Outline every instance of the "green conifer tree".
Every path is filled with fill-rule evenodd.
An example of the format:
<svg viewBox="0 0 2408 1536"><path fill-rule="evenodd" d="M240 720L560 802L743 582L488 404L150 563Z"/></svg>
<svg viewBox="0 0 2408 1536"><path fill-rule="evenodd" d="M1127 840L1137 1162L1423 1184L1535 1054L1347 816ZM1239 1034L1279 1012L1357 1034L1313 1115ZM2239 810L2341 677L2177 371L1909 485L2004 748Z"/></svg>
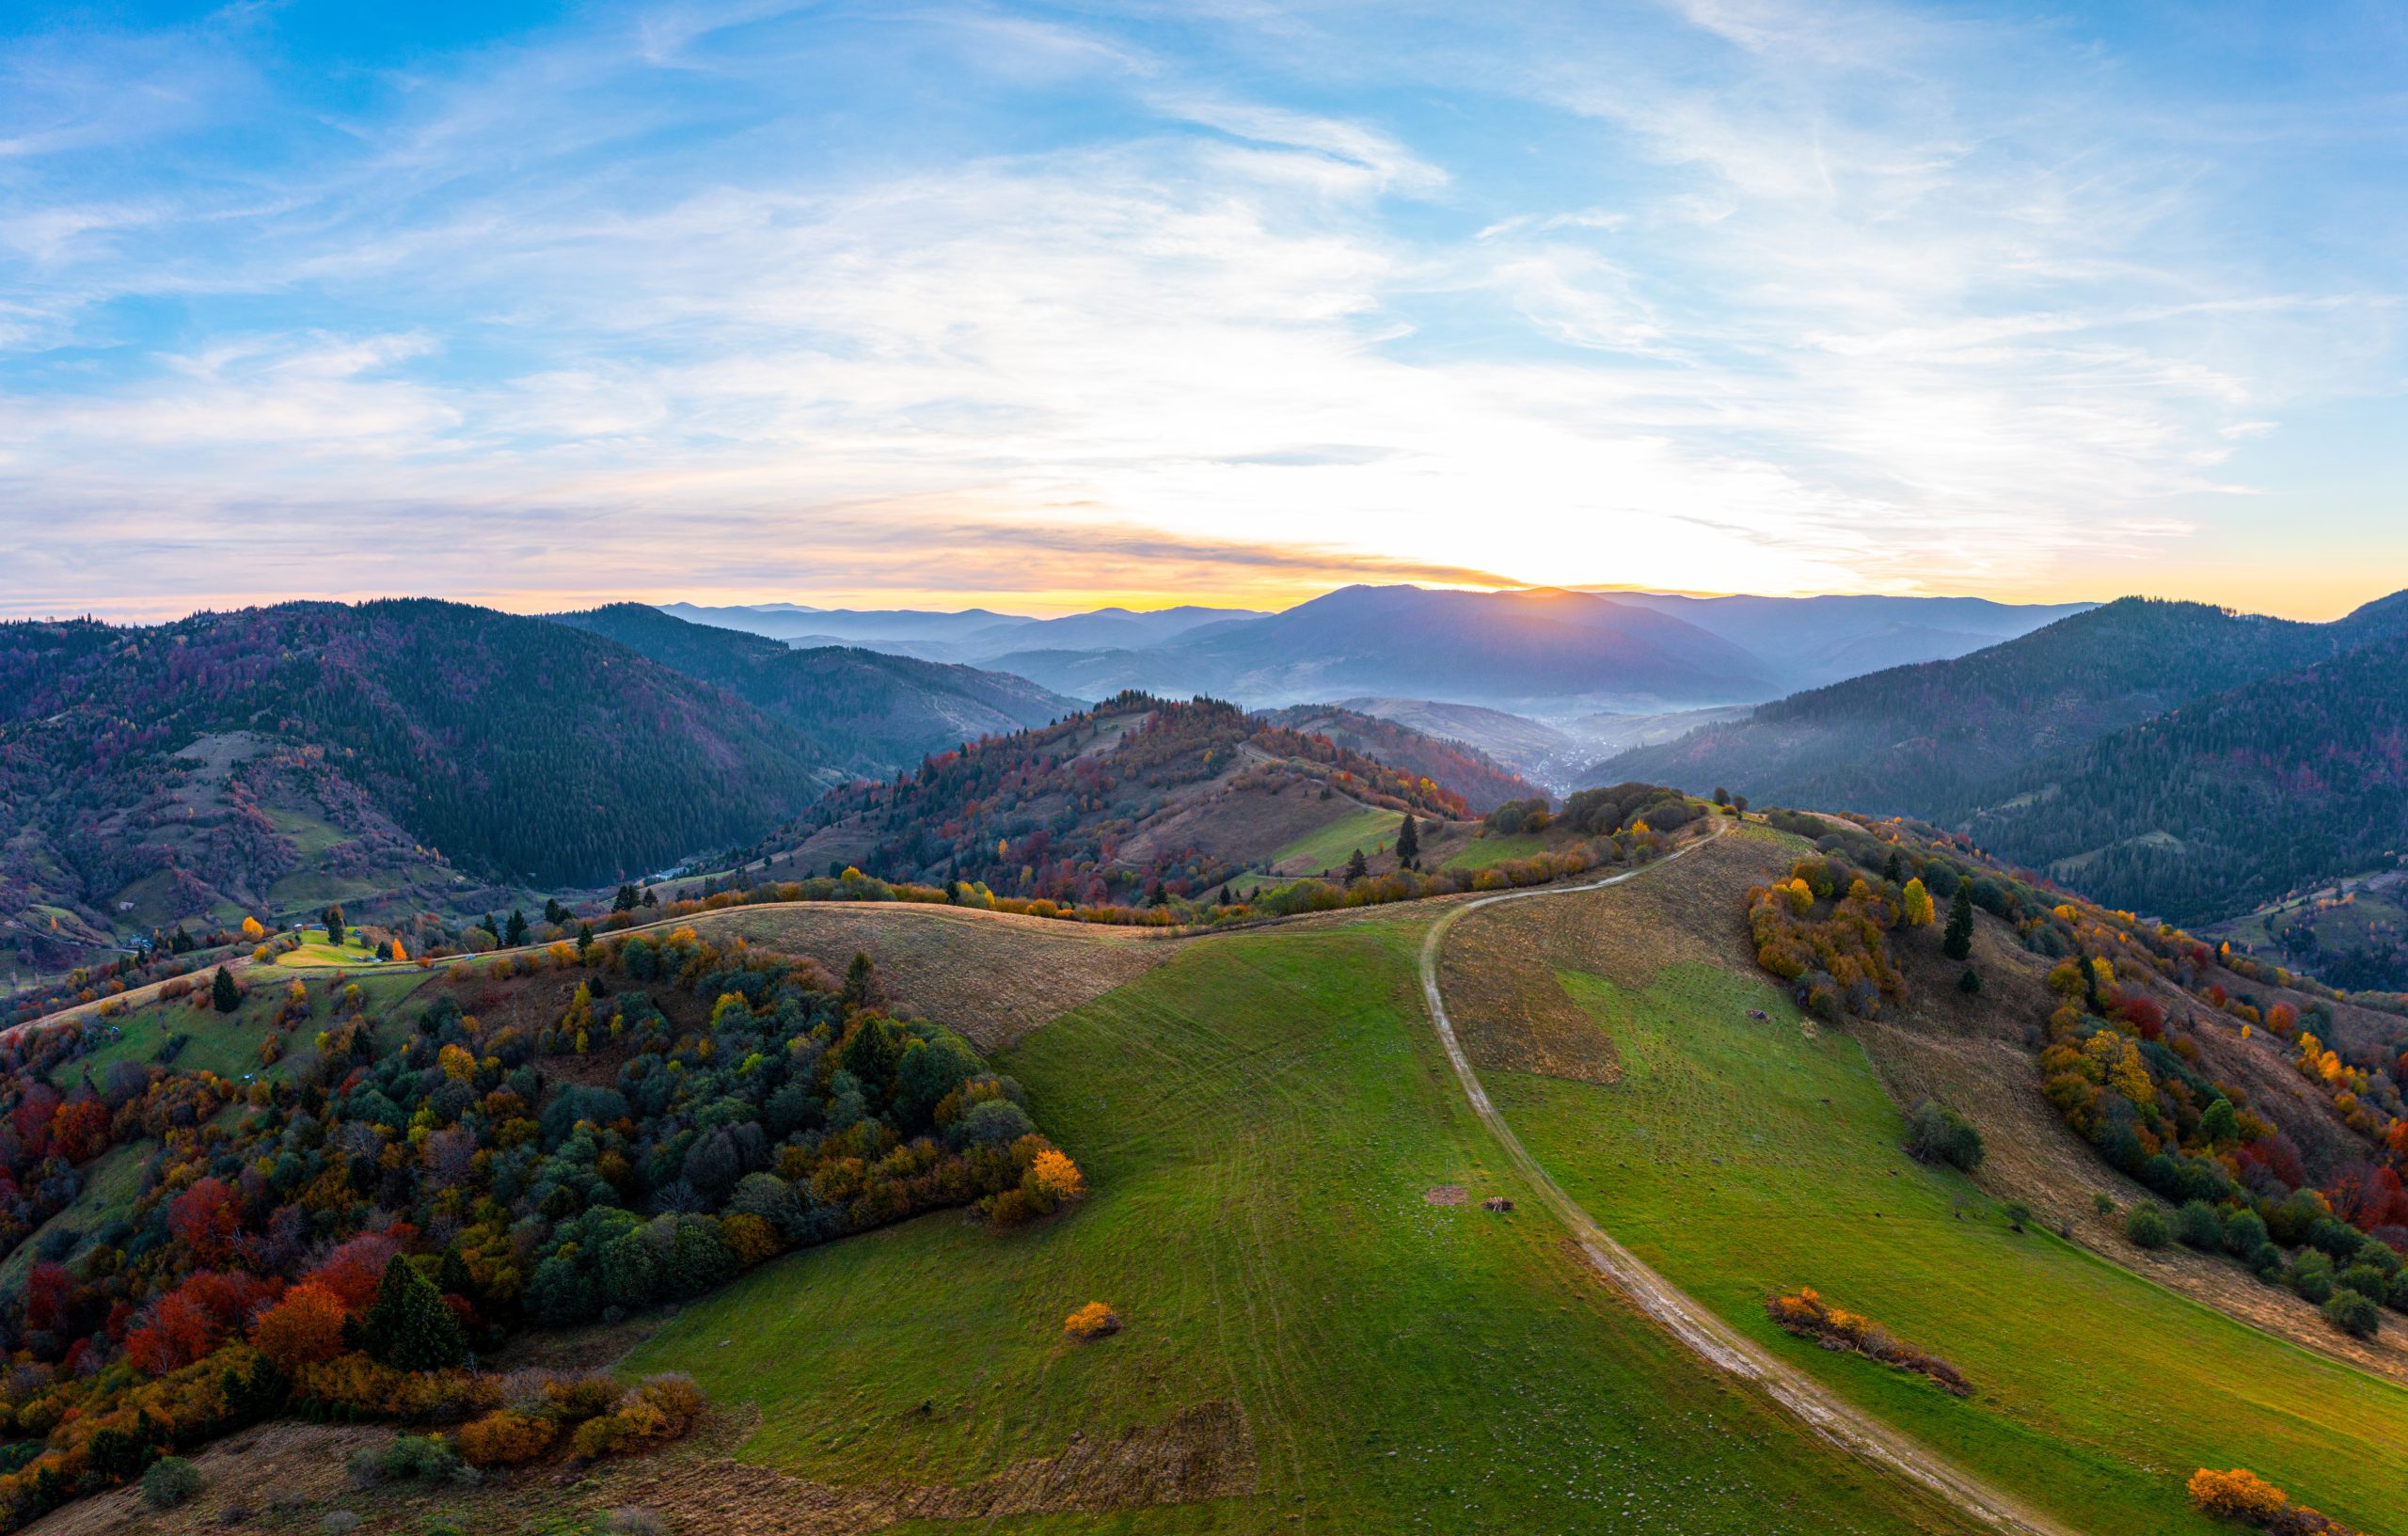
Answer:
<svg viewBox="0 0 2408 1536"><path fill-rule="evenodd" d="M1953 959L1966 960L1971 955L1974 925L1970 880L1959 880L1955 893L1943 938L1943 953Z"/></svg>
<svg viewBox="0 0 2408 1536"><path fill-rule="evenodd" d="M1418 864L1419 854L1419 836L1416 818L1408 812L1400 827L1395 846L1396 856L1402 867L1411 868Z"/></svg>
<svg viewBox="0 0 2408 1536"><path fill-rule="evenodd" d="M362 1322L361 1336L370 1354L384 1364L404 1370L434 1370L458 1365L466 1355L467 1345L455 1317L443 1302L441 1292L399 1254L388 1260L374 1301Z"/></svg>
<svg viewBox="0 0 2408 1536"><path fill-rule="evenodd" d="M242 995L225 966L221 965L216 971L212 986L212 1003L215 1010L221 1013L231 1013L240 1006Z"/></svg>

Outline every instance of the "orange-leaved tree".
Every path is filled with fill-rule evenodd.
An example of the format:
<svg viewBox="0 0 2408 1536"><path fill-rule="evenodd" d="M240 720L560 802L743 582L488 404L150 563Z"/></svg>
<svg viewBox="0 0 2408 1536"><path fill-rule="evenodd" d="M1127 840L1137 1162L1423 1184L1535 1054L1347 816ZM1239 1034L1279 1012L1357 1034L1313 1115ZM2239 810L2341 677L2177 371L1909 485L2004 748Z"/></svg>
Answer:
<svg viewBox="0 0 2408 1536"><path fill-rule="evenodd" d="M2265 1523L2280 1512L2289 1502L2286 1493L2242 1467L2220 1471L2201 1467L2189 1479L2187 1490L2194 1502L2207 1513Z"/></svg>

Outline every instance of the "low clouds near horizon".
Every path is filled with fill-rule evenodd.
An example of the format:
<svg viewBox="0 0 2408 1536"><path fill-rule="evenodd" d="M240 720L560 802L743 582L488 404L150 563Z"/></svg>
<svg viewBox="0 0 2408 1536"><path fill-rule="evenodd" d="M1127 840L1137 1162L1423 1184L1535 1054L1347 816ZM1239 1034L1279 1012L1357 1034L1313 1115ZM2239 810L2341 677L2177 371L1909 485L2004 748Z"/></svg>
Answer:
<svg viewBox="0 0 2408 1536"><path fill-rule="evenodd" d="M2321 615L2408 581L2408 541L2388 499L2399 478L2396 203L2399 33L2381 9L2335 13L2311 39L2272 35L2255 8L2020 21L1957 10L1702 1L1659 7L1524 7L1472 24L1456 8L627 5L502 19L471 33L355 32L336 7L235 8L171 26L90 21L0 38L0 610L156 613L261 597L421 592L545 608L611 595L1057 608L1108 601L1283 603L1350 578L2094 597L2140 589Z"/></svg>

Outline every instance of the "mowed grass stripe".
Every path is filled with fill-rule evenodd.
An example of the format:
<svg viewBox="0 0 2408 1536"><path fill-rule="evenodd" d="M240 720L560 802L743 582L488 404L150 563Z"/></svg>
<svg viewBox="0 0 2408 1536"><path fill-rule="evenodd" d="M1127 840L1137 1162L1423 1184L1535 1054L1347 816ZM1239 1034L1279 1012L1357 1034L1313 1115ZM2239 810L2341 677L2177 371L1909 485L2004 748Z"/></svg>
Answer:
<svg viewBox="0 0 2408 1536"><path fill-rule="evenodd" d="M1402 813L1359 806L1339 816L1326 825L1283 847L1271 859L1275 868L1293 863L1307 872L1341 871L1354 851L1359 848L1368 858L1393 842L1402 822Z"/></svg>
<svg viewBox="0 0 2408 1536"><path fill-rule="evenodd" d="M1640 990L1567 971L1566 988L1612 1034L1625 1074L1609 1086L1497 1072L1483 1077L1508 1121L1560 1184L1647 1262L1770 1349L1982 1476L2079 1526L2120 1532L2204 1532L2221 1528L2190 1510L2181 1483L2197 1465L2247 1465L2327 1512L2373 1532L2408 1530L2408 1391L2256 1331L2036 1228L2012 1234L1994 1204L1957 1173L1917 1165L1902 1153L1903 1123L1859 1045L1842 1032L1804 1033L1798 1012L1771 986L1713 967L1682 962ZM1761 1306L1768 1292L1808 1285L1964 1370L1978 1390L1960 1402L1919 1378L1814 1347L1773 1329Z"/></svg>
<svg viewBox="0 0 2408 1536"><path fill-rule="evenodd" d="M1083 1208L1040 1229L999 1237L948 1214L776 1262L683 1312L630 1358L630 1370L691 1370L720 1401L757 1402L763 1417L745 1455L825 1481L966 1482L1065 1448L1073 1434L1115 1435L1203 1402L1235 1400L1252 1427L1261 1492L1203 1507L1014 1519L1004 1529L1895 1532L1963 1529L1951 1514L1826 1448L1762 1401L1707 1371L1588 1275L1462 1102L1420 1012L1413 966L1421 921L1266 931L1188 945L1164 966L1034 1034L1002 1063L1028 1085L1038 1117L1087 1168L1095 1192ZM1067 1346L1061 1319L1088 1299L1120 1308L1130 1331L1097 1346ZM1511 1218L1422 1200L1442 1182L1513 1196L1525 1209Z"/></svg>

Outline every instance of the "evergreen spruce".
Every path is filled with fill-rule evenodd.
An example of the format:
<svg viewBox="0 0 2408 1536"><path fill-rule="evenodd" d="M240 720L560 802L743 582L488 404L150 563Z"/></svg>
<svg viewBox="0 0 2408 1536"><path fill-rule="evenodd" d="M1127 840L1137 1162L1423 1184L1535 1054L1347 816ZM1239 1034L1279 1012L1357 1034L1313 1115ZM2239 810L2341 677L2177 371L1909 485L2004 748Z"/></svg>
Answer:
<svg viewBox="0 0 2408 1536"><path fill-rule="evenodd" d="M221 965L216 971L212 986L212 1005L219 1013L231 1013L240 1006L242 995L225 966Z"/></svg>
<svg viewBox="0 0 2408 1536"><path fill-rule="evenodd" d="M848 969L841 995L842 1003L847 1009L870 1009L879 1007L882 1003L882 990L874 964L866 953L858 951Z"/></svg>
<svg viewBox="0 0 2408 1536"><path fill-rule="evenodd" d="M1953 959L1965 960L1970 957L1974 925L1970 880L1959 880L1952 903L1943 939L1943 953Z"/></svg>
<svg viewBox="0 0 2408 1536"><path fill-rule="evenodd" d="M322 923L326 931L328 942L340 946L344 941L346 926L345 915L339 904L328 906L322 914Z"/></svg>
<svg viewBox="0 0 2408 1536"><path fill-rule="evenodd" d="M467 1346L458 1322L436 1287L420 1275L404 1257L396 1254L388 1263L373 1304L363 1320L361 1333L369 1354L382 1363L404 1370L435 1370L461 1364Z"/></svg>
<svg viewBox="0 0 2408 1536"><path fill-rule="evenodd" d="M1410 868L1418 864L1419 854L1419 836L1416 818L1408 811L1400 828L1395 846L1395 852L1401 866Z"/></svg>
<svg viewBox="0 0 2408 1536"><path fill-rule="evenodd" d="M1350 883L1367 879L1369 874L1368 862L1362 850L1358 847L1353 851L1345 867L1345 879Z"/></svg>

